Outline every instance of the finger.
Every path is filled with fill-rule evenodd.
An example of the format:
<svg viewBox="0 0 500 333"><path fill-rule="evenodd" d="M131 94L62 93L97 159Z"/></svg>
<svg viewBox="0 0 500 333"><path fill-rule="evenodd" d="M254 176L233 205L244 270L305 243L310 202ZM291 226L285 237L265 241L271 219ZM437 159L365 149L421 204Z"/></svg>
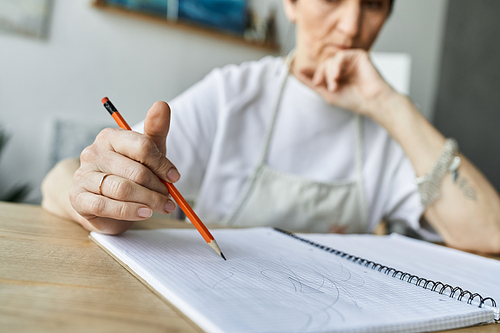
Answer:
<svg viewBox="0 0 500 333"><path fill-rule="evenodd" d="M95 172L88 176L91 179L82 186L86 191L118 201L123 202L130 202L144 205L156 212L162 214L167 214L173 212L175 208L175 204L169 196L153 191L134 182L115 175L107 175L99 172Z"/></svg>
<svg viewBox="0 0 500 333"><path fill-rule="evenodd" d="M338 84L341 77L342 71L345 64L346 59L343 54L338 54L332 58L328 60L327 64L326 77L326 82L327 88L329 92L334 92L338 88Z"/></svg>
<svg viewBox="0 0 500 333"><path fill-rule="evenodd" d="M176 168L165 156L158 148L153 140L146 135L131 131L127 131L119 129L105 129L98 135L98 139L108 145L108 149L114 151L140 163L146 166L156 175L162 179L170 182L174 182L178 180L180 176Z"/></svg>
<svg viewBox="0 0 500 333"><path fill-rule="evenodd" d="M159 179L157 175L152 172L149 168L142 164L123 155L113 151L95 156L98 154L92 150L95 149L90 147L82 152L81 159L83 161L92 161L96 164L90 164L91 171L86 171L84 167L81 171L82 173L82 178L84 181L88 178L87 174L90 172L100 171L104 174L112 174L130 180L151 190L168 196L168 191L166 187ZM92 185L95 181L90 181Z"/></svg>
<svg viewBox="0 0 500 333"><path fill-rule="evenodd" d="M313 90L317 91L321 95L325 94L326 92L326 88L322 86L317 86L313 84L310 70L304 70L300 71L296 73L297 78L304 84ZM313 69L312 75L314 75L314 71Z"/></svg>
<svg viewBox="0 0 500 333"><path fill-rule="evenodd" d="M144 220L152 216L153 211L146 205L138 203L117 201L112 199L89 192L82 191L72 197L71 202L74 209L83 217L87 220L90 221L100 218L108 218L116 220L131 221L137 221Z"/></svg>
<svg viewBox="0 0 500 333"><path fill-rule="evenodd" d="M320 86L325 84L325 63L321 63L316 69L313 77L312 82L314 86Z"/></svg>
<svg viewBox="0 0 500 333"><path fill-rule="evenodd" d="M158 148L160 152L164 155L166 155L166 139L169 131L170 121L170 117L171 113L169 105L165 102L159 101L154 104L147 113L146 118L144 124L144 134L151 138Z"/></svg>
<svg viewBox="0 0 500 333"><path fill-rule="evenodd" d="M170 123L171 111L169 106L166 102L158 101L151 107L147 114L144 125L144 133L153 140L161 153L166 157L166 139L169 131ZM167 177L170 181L175 182L180 178L180 174L174 166L167 172Z"/></svg>

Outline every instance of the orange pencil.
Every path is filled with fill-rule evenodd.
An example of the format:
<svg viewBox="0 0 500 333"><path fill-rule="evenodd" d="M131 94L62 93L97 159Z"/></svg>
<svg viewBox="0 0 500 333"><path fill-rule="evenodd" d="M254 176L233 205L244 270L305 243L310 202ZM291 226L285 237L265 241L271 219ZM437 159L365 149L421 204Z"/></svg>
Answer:
<svg viewBox="0 0 500 333"><path fill-rule="evenodd" d="M160 180L168 189L170 194L182 210L190 220L208 244L225 260L226 260L217 243L214 238L210 232L206 227L201 220L196 214L173 184L165 181L160 178ZM127 130L131 130L130 127L111 102L107 97L105 97L101 100L104 106L115 120L120 127Z"/></svg>

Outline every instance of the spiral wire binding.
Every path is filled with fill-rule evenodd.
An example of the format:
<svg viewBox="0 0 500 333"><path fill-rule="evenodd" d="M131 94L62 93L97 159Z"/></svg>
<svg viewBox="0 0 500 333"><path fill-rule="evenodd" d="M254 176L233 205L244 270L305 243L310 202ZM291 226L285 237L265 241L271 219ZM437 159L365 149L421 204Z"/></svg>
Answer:
<svg viewBox="0 0 500 333"><path fill-rule="evenodd" d="M395 279L399 274L399 279L431 291L437 292L443 295L448 288L450 293L448 296L453 299L457 295L457 300L462 301L465 297L467 301L467 304L471 304L475 299L479 300L479 307L481 308L486 301L490 301L492 307L497 307L496 303L494 299L490 297L483 298L480 294L471 292L458 287L454 287L448 284L443 283L439 281L434 281L404 272L391 267L380 264L373 261L358 257L336 249L311 241L279 228L273 228L277 231L292 237L303 242L307 243L320 249L329 252L353 262L383 273L387 275L392 275Z"/></svg>

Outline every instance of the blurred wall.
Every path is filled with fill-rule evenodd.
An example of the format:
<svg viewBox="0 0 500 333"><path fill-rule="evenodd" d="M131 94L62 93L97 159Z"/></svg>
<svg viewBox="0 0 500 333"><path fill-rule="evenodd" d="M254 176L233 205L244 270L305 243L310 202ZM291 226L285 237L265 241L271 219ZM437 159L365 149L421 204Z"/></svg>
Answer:
<svg viewBox="0 0 500 333"><path fill-rule="evenodd" d="M27 201L38 203L40 199L40 183L51 164L54 121L58 119L68 119L84 124L115 125L100 103L102 96L109 96L131 124L140 120L155 100L169 100L200 79L214 67L260 58L266 55L266 51L168 27L137 19L105 12L90 6L91 0L54 0L53 10L48 38L40 40L0 32L0 126L11 132L12 138L0 159L0 192L20 182L29 182L33 190ZM375 46L374 51L406 52L412 56L412 76L410 95L421 107L424 114L431 116L440 54L440 46L445 19L446 0L396 0L395 10ZM286 22L280 6L278 11L279 39L285 43L283 53L293 47L293 30ZM257 9L264 10L273 4L280 5L280 0L252 0Z"/></svg>
<svg viewBox="0 0 500 333"><path fill-rule="evenodd" d="M444 135L454 137L458 140L462 152L474 162L500 192L500 42L500 1L496 0L473 1L469 0L454 0L449 3L447 25L435 117L435 125L442 131Z"/></svg>
<svg viewBox="0 0 500 333"><path fill-rule="evenodd" d="M444 34L446 23L446 15L448 0L395 0L394 10L374 48L375 51L401 52L410 54L412 58L412 73L410 88L410 96L422 112L428 119L432 119L437 91L437 86ZM465 0L472 2L477 0Z"/></svg>

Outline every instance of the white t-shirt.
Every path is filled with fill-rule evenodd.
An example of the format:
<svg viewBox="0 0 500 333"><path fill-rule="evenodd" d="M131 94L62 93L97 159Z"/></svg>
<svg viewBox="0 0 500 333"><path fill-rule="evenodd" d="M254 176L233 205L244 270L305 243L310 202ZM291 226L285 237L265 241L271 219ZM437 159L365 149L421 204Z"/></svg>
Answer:
<svg viewBox="0 0 500 333"><path fill-rule="evenodd" d="M257 61L215 69L202 80L170 102L172 113L170 130L167 140L167 156L176 166L182 175L176 186L186 198L195 201L197 206L204 206L200 211L211 212L199 217L206 222L219 223L232 209L238 197L255 168L262 149L264 136L274 108L280 87L279 74L285 64L283 59L269 56ZM271 141L267 164L277 170L324 182L340 179L355 179L356 117L352 112L329 105L316 93L293 76L289 75L282 97ZM435 233L422 229L419 223L423 210L415 181L415 171L399 145L378 124L367 118L362 118L363 128L363 179L369 219L368 233L384 218L388 221L403 220L426 238L435 238ZM142 132L143 122L133 128Z"/></svg>

